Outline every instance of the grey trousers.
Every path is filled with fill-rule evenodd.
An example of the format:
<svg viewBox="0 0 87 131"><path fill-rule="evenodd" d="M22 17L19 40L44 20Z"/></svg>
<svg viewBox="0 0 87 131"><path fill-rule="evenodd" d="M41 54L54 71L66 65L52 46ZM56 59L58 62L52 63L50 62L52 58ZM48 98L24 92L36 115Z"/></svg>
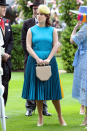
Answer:
<svg viewBox="0 0 87 131"><path fill-rule="evenodd" d="M26 104L25 105L27 110L32 110L33 112L36 108L36 102L34 101L26 100ZM43 111L47 111L47 106L46 101L43 101Z"/></svg>

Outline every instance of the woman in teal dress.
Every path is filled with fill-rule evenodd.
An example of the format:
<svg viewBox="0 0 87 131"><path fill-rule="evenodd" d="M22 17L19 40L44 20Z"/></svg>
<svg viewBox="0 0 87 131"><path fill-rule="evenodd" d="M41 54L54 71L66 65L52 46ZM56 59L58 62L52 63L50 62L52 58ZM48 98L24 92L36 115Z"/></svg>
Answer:
<svg viewBox="0 0 87 131"><path fill-rule="evenodd" d="M60 101L61 98L62 100L62 94L61 89L59 76L57 63L55 58L54 55L56 52L60 43L58 42L58 38L56 30L52 27L50 25L50 20L49 22L50 15L50 11L48 7L44 5L40 5L38 8L38 15L37 13L38 24L32 27L28 30L27 37L27 49L30 55L29 55L26 67L26 69L24 81L22 96L24 99L35 100L36 100L38 112L39 118L37 125L38 126L42 126L43 124L43 117L42 112L43 100L52 100L53 103L57 112L60 124L65 126L66 124L61 114ZM50 64L51 66L52 76L47 81L43 81L39 80L36 76L36 64L42 65L43 64Z"/></svg>

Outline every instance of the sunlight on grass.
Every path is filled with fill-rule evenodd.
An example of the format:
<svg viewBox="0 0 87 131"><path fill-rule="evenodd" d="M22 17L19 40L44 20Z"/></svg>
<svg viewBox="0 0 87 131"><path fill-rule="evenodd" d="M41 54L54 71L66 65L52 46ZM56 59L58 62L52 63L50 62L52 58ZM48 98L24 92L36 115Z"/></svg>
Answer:
<svg viewBox="0 0 87 131"><path fill-rule="evenodd" d="M63 70L64 69L63 66L63 61L61 57L56 57L57 62L58 64L58 68L59 70Z"/></svg>

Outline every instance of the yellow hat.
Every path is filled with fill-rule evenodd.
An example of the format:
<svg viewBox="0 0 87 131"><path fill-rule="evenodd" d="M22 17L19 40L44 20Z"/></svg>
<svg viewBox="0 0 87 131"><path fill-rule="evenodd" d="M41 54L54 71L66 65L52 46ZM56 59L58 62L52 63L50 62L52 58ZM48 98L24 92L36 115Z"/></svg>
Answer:
<svg viewBox="0 0 87 131"><path fill-rule="evenodd" d="M38 10L40 13L46 14L50 14L50 9L45 5L39 5Z"/></svg>

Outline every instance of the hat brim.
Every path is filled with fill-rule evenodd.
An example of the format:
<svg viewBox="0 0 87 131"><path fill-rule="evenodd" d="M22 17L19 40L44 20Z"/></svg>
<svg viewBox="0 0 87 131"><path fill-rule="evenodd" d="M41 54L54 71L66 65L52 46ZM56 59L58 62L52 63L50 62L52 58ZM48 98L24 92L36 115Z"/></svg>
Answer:
<svg viewBox="0 0 87 131"><path fill-rule="evenodd" d="M41 4L41 3L37 4L33 4L29 7L38 6Z"/></svg>
<svg viewBox="0 0 87 131"><path fill-rule="evenodd" d="M4 4L0 3L0 6L9 6L9 4Z"/></svg>
<svg viewBox="0 0 87 131"><path fill-rule="evenodd" d="M78 11L74 10L70 10L70 12L77 14L82 14L83 16L83 14L87 15L87 13L82 13Z"/></svg>

